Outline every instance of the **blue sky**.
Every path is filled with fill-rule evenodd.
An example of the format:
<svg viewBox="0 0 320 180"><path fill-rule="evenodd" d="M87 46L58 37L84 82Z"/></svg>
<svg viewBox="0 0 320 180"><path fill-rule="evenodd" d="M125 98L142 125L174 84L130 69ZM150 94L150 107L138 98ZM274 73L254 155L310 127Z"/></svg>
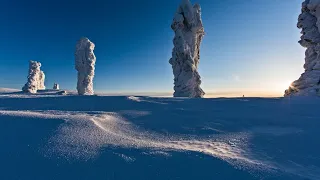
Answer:
<svg viewBox="0 0 320 180"><path fill-rule="evenodd" d="M76 41L84 35L96 44L95 53L97 60L94 83L96 92L128 93L145 92L171 93L173 88L173 78L171 66L168 62L171 56L173 33L170 27L174 14L181 0L138 0L134 1L128 0L116 1L112 0L72 1L7 0L3 2L0 11L0 35L2 39L0 51L1 56L0 75L0 87L21 88L26 81L28 61L33 60L42 62L42 69L46 74L46 86L51 88L56 81L63 89L76 89L76 72L74 68L74 51ZM200 65L199 69L203 82L202 86L206 93L225 96L248 94L254 96L281 95L290 82L297 79L303 71L304 55L304 49L297 42L300 36L300 30L296 28L297 18L300 12L301 0L249 0L245 1L233 0L198 0L202 8L202 18L206 33L202 44Z"/></svg>

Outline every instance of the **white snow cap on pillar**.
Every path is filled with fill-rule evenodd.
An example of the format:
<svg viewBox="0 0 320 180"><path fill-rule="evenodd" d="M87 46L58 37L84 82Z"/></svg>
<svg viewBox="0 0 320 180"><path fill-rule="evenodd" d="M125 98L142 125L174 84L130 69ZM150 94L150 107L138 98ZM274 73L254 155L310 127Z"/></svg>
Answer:
<svg viewBox="0 0 320 180"><path fill-rule="evenodd" d="M92 95L94 94L93 85L93 80L95 73L95 68L96 58L93 51L94 51L95 45L88 38L84 37L78 41L76 45L75 58L75 68L78 72L78 76L77 89L79 95Z"/></svg>
<svg viewBox="0 0 320 180"><path fill-rule="evenodd" d="M39 80L41 72L40 67L41 67L41 63L36 61L29 61L28 79L26 84L22 87L23 92L32 93L37 93L37 92L39 85Z"/></svg>
<svg viewBox="0 0 320 180"><path fill-rule="evenodd" d="M193 7L189 0L182 0L182 1L174 17L171 27L175 34L173 41L174 46L172 54L172 57L169 62L172 66L174 78L174 97L183 97L200 98L204 96L204 91L200 88L201 82L201 78L198 72L198 68L200 57L200 46L202 39L204 35L204 29L201 18L201 9L199 4L195 4Z"/></svg>
<svg viewBox="0 0 320 180"><path fill-rule="evenodd" d="M291 85L285 92L285 96L320 96L320 33L319 29L320 25L320 0L305 0L302 4L301 14L299 15L297 27L302 29L301 35L302 33L301 39L299 42L303 47L307 48L305 54L305 62L304 67L305 71L298 80L294 81Z"/></svg>

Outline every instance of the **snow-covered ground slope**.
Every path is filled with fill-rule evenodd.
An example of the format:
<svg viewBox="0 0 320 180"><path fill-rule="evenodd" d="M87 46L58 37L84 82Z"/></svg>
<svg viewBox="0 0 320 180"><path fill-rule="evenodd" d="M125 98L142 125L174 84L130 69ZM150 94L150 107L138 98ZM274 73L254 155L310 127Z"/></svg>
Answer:
<svg viewBox="0 0 320 180"><path fill-rule="evenodd" d="M174 179L246 179L320 179L320 130L319 99L266 99L262 98L204 99L160 98L113 96L80 96L70 95L64 96L56 95L55 91L40 91L38 95L28 95L18 92L6 92L0 93L0 179L9 180L13 179L32 180L70 179L85 180L153 179L157 180Z"/></svg>

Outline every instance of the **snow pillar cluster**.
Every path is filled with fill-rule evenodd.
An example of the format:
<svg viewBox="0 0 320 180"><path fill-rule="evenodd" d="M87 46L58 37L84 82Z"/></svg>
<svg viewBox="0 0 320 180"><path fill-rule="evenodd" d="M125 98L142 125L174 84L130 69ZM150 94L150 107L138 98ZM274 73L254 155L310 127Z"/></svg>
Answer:
<svg viewBox="0 0 320 180"><path fill-rule="evenodd" d="M55 90L59 90L59 84L55 83L54 84L53 89Z"/></svg>
<svg viewBox="0 0 320 180"><path fill-rule="evenodd" d="M44 73L40 70L41 64L40 62L34 61L30 61L29 64L28 80L27 82L22 89L24 92L31 93L36 93L40 86L43 87L44 87ZM43 80L43 85L42 83Z"/></svg>
<svg viewBox="0 0 320 180"><path fill-rule="evenodd" d="M39 76L38 86L38 90L45 90L46 86L45 88L45 75L43 71L40 71Z"/></svg>
<svg viewBox="0 0 320 180"><path fill-rule="evenodd" d="M173 41L174 46L172 54L172 57L169 62L172 66L174 78L174 97L181 97L200 98L204 96L204 91L200 88L201 82L201 78L198 72L198 68L200 57L200 46L202 39L204 35L204 29L201 18L201 9L199 4L195 4L193 7L189 0L183 0L179 7L174 17L171 27L175 34Z"/></svg>
<svg viewBox="0 0 320 180"><path fill-rule="evenodd" d="M94 51L95 45L87 38L82 38L77 42L76 46L75 57L75 68L78 72L78 76L77 89L79 95L93 95L94 93L93 86L93 82L95 67L96 58L93 51Z"/></svg>
<svg viewBox="0 0 320 180"><path fill-rule="evenodd" d="M302 33L301 39L299 42L302 46L306 48L305 57L305 62L304 67L305 71L298 80L294 81L291 85L285 92L285 96L320 96L320 91L319 93L320 85L320 0L305 0L302 4L302 10L300 15L299 15L297 27L301 29L301 35Z"/></svg>

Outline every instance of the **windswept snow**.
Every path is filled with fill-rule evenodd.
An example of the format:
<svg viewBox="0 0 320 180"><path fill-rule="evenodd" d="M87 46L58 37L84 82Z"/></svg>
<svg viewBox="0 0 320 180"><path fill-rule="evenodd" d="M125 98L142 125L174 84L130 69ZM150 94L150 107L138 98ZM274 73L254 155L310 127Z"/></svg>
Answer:
<svg viewBox="0 0 320 180"><path fill-rule="evenodd" d="M258 179L262 177L269 179L320 179L320 157L318 153L320 144L315 137L319 136L318 128L320 119L315 107L319 106L318 100L306 99L198 99L134 97L80 96L73 95L59 96L50 91L43 91L41 95L22 95L18 93L6 93L0 94L0 113L1 151L0 155L6 165L4 171L0 176L4 179L13 179L19 174L9 173L17 168L21 169L29 161L24 158L32 158L33 162L29 170L24 173L24 177L35 178L31 170L48 166L51 169L44 168L39 175L40 179L47 178L48 174L56 179L62 179L70 174L59 169L60 165L71 171L78 171L89 162L99 162L101 167L109 167L105 172L113 173L120 179L128 178L125 174L117 173L119 168L126 168L136 179L166 179L165 177L180 177L184 179L205 178L229 179L235 177L242 179ZM183 169L172 172L165 172L167 168L176 169L175 161L180 162L180 167L195 166L195 172L200 172L196 177ZM96 172L89 164L85 171L96 174L95 179L111 178L102 171ZM154 170L161 174L155 177L151 175ZM82 177L80 172L75 176L81 179L89 179ZM20 153L27 153L24 157L20 157Z"/></svg>

